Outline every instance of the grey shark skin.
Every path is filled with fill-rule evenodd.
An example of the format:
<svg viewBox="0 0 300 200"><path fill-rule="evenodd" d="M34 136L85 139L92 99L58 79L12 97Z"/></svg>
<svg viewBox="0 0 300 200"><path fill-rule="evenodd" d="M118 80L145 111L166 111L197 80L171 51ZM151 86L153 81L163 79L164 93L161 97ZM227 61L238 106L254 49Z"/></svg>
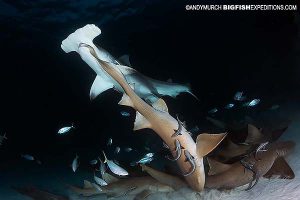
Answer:
<svg viewBox="0 0 300 200"><path fill-rule="evenodd" d="M92 196L102 194L108 195L106 196L111 197L120 197L126 195L133 195L140 196L141 194L145 194L149 195L156 192L171 192L175 190L171 187L165 184L161 183L153 178L149 176L145 177L133 177L126 179L119 180L115 182L111 183L106 186L101 187L102 191L100 191L93 187L88 187L82 188L74 186L69 185L68 187L74 192L80 195L87 196Z"/></svg>
<svg viewBox="0 0 300 200"><path fill-rule="evenodd" d="M181 145L186 148L185 151L188 151L194 158L195 169L194 172L185 178L191 188L197 191L203 190L205 181L205 174L204 170L203 157L213 150L225 137L227 133L221 134L200 134L197 138L197 144L193 139L185 128L182 126L181 135L173 138L174 130L178 130L178 121L168 113L168 109L164 101L160 99L151 106L141 99L130 86L127 82L126 75L124 76L120 66L102 60L98 57L94 46L90 45L83 40L81 41L74 41L64 48L68 49L75 45L83 58L88 61L92 62L95 69L104 73L117 83L125 92L119 104L133 107L137 112L134 126L134 130L137 130L145 128L149 128L155 131L171 149L175 149L175 141L177 138ZM184 174L191 171L191 162L185 162L185 156L181 156L177 161L177 163ZM94 26L85 34L88 35L93 33L94 35L90 36L90 42L95 34L99 34L100 29ZM177 152L172 152L174 158Z"/></svg>
<svg viewBox="0 0 300 200"><path fill-rule="evenodd" d="M80 50L79 46L87 44L93 48L98 58L104 61L109 62L115 64L114 67L121 71L124 75L127 81L131 85L135 85L135 90L136 94L147 101L152 103L156 101L160 96L167 95L175 98L178 95L183 92L186 92L192 94L189 86L185 85L167 82L160 81L152 79L143 75L131 67L120 65L120 62L116 60L113 56L103 49L96 46L93 42L94 38L101 34L100 29L94 25L89 24L84 27L77 30L71 34L62 42L61 47L66 53L76 51L87 64L96 72L97 76L91 88L90 95L91 100L97 97L98 95L107 90L113 88L120 92L124 93L123 88L102 69L98 67L99 63L85 54L85 52Z"/></svg>
<svg viewBox="0 0 300 200"><path fill-rule="evenodd" d="M240 162L236 162L231 165L221 164L220 170L214 172L212 176L207 176L205 186L206 188L225 189L230 189L247 184L253 181L253 172L250 170L245 170L244 166ZM248 162L253 163L253 169L256 173L257 178L264 176L272 167L275 161L291 152L295 144L290 141L285 142L279 142L273 143L269 146L268 150L263 152L259 152L258 156L259 160L255 160L253 155L249 158ZM216 161L213 162L217 163Z"/></svg>

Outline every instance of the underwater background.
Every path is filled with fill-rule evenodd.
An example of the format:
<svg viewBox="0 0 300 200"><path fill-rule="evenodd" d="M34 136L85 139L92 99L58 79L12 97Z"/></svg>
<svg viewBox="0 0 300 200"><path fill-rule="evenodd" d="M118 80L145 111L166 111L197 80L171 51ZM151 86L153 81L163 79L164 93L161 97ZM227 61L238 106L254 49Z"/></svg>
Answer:
<svg viewBox="0 0 300 200"><path fill-rule="evenodd" d="M150 166L162 168L171 163L165 162L161 139L151 130L132 131L135 114L133 109L117 105L122 95L114 90L108 90L91 102L88 93L96 74L74 52L67 56L60 47L62 41L71 33L87 24L96 24L103 32L93 41L116 57L128 54L133 67L146 76L164 81L171 79L177 83L190 84L193 92L200 100L186 93L180 94L177 98L163 97L172 116L179 115L187 124L189 130L195 129L194 138L200 133L222 133L220 129L205 118L209 116L228 123L237 122L241 124L252 122L259 127L281 127L288 124L288 128L282 137L296 143L295 151L287 158L297 177L289 182L261 180L251 191L207 192L197 197L190 191L182 191L158 197L158 196L148 198L185 199L264 199L276 197L282 199L295 199L300 192L300 164L298 160L300 133L300 13L289 11L282 12L238 11L227 12L217 11L187 11L184 6L194 1L137 1L107 0L49 1L45 0L27 1L18 0L12 1L1 0L0 5L1 46L0 89L1 93L0 104L1 115L0 126L0 135L6 134L7 138L0 147L0 199L31 199L16 192L12 187L35 186L57 194L67 194L63 183L80 185L84 179L93 180L93 171L88 162L98 157L103 149L111 158L140 175L139 167L130 167L130 163L137 160L150 151L156 154ZM259 104L252 107L237 105L231 109L223 108L228 104L234 102L233 98L237 91L242 91L250 99L260 99ZM73 123L76 128L64 136L56 134L59 129ZM80 157L80 165L77 172L73 172L70 166L76 154ZM41 164L21 158L24 153L39 159ZM113 141L112 146L106 145L110 137ZM120 153L115 153L115 147L121 147ZM134 151L126 152L125 147L131 147ZM262 196L271 191L274 196ZM210 111L214 108L219 108L215 114ZM125 111L130 116L122 116ZM80 197L71 195L74 200ZM280 194L277 188L282 188Z"/></svg>

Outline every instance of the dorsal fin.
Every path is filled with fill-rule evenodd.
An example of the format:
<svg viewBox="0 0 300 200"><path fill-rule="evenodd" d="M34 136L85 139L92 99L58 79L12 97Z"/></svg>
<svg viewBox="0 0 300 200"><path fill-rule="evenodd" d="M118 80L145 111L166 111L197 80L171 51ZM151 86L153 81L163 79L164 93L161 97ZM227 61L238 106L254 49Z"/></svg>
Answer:
<svg viewBox="0 0 300 200"><path fill-rule="evenodd" d="M161 111L168 112L168 108L164 100L160 98L159 98L156 102L152 104L153 108L154 108Z"/></svg>
<svg viewBox="0 0 300 200"><path fill-rule="evenodd" d="M150 123L146 118L137 111L136 114L136 116L134 124L134 129L132 130L138 130L146 128L151 128L151 124Z"/></svg>
<svg viewBox="0 0 300 200"><path fill-rule="evenodd" d="M124 93L121 100L120 100L118 104L120 105L129 106L134 108L133 102L131 100L129 96L125 93Z"/></svg>
<svg viewBox="0 0 300 200"><path fill-rule="evenodd" d="M222 163L210 158L207 158L208 164L209 164L209 168L208 175L213 175L221 173L225 171L226 171L231 168L231 165L230 164L226 164Z"/></svg>
<svg viewBox="0 0 300 200"><path fill-rule="evenodd" d="M83 188L85 189L94 188L94 187L90 181L84 180L84 183Z"/></svg>
<svg viewBox="0 0 300 200"><path fill-rule="evenodd" d="M264 176L266 178L271 178L275 176L279 176L279 178L284 179L292 179L296 176L295 175L293 171L289 165L284 158L285 157L278 157L275 161L271 168Z"/></svg>
<svg viewBox="0 0 300 200"><path fill-rule="evenodd" d="M218 146L219 143L226 137L227 133L215 134L208 134L204 133L197 136L196 142L197 154L199 157L203 157L205 156Z"/></svg>
<svg viewBox="0 0 300 200"><path fill-rule="evenodd" d="M121 56L118 58L118 62L119 61L124 65L128 65L126 66L132 67L131 63L130 62L129 56L130 55L126 54Z"/></svg>
<svg viewBox="0 0 300 200"><path fill-rule="evenodd" d="M104 173L102 176L103 179L109 184L119 181L119 179L107 173Z"/></svg>
<svg viewBox="0 0 300 200"><path fill-rule="evenodd" d="M263 135L260 130L253 125L252 124L248 124L248 135L245 141L245 143L254 144L260 143L261 139L262 141Z"/></svg>

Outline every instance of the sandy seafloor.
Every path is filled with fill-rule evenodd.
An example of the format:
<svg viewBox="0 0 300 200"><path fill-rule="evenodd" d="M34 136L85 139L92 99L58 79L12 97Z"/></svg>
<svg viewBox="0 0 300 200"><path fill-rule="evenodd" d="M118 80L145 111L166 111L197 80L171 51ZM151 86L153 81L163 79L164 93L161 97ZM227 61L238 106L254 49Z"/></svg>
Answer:
<svg viewBox="0 0 300 200"><path fill-rule="evenodd" d="M300 106L296 104L288 104L280 107L280 111L275 112L282 117L286 116L293 120L288 129L281 138L281 140L292 140L296 142L296 148L286 159L296 174L294 180L268 179L261 178L256 186L251 191L244 191L243 188L239 188L229 191L206 190L200 193L197 193L187 188L183 188L178 191L170 193L157 193L150 196L146 199L152 200L163 199L176 199L180 200L201 199L220 199L225 200L246 199L266 200L270 199L274 200L285 199L283 200L294 199L300 199L300 160L298 155L300 154L300 112L296 113ZM63 182L77 185L81 185L84 179L92 180L92 174L86 170L79 170L74 175L69 166L66 166L64 162L60 162L59 158L52 158L51 163L50 161L39 165L19 159L14 163L6 163L1 167L0 176L0 200L26 200L31 198L22 195L14 191L10 186L37 186L38 188L47 190L56 194L61 194L68 195L72 199L106 199L106 196L99 196L92 198L86 198L80 197L67 191ZM124 196L117 199L133 199L133 196ZM274 112L270 113L265 112L265 116L274 116Z"/></svg>

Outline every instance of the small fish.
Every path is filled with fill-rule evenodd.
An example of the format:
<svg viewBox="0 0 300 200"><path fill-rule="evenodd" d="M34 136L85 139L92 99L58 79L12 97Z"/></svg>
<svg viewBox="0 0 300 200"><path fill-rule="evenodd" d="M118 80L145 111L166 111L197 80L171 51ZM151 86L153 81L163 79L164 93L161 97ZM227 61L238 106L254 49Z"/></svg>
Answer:
<svg viewBox="0 0 300 200"><path fill-rule="evenodd" d="M266 148L269 143L268 140L267 142L261 143L257 148L255 152L255 154L254 158L258 158L257 157L258 152L262 152L267 151L267 148Z"/></svg>
<svg viewBox="0 0 300 200"><path fill-rule="evenodd" d="M109 138L107 142L107 146L111 146L112 144L112 138Z"/></svg>
<svg viewBox="0 0 300 200"><path fill-rule="evenodd" d="M230 103L226 105L225 108L226 109L230 109L234 107L235 105L232 103Z"/></svg>
<svg viewBox="0 0 300 200"><path fill-rule="evenodd" d="M146 146L145 147L144 146L145 150L150 151L150 148Z"/></svg>
<svg viewBox="0 0 300 200"><path fill-rule="evenodd" d="M153 157L154 155L154 153L148 153L143 157Z"/></svg>
<svg viewBox="0 0 300 200"><path fill-rule="evenodd" d="M247 98L244 96L243 97L243 92L236 92L236 94L234 96L234 100L239 101L243 101Z"/></svg>
<svg viewBox="0 0 300 200"><path fill-rule="evenodd" d="M184 176L188 176L192 174L195 170L196 168L196 164L193 156L186 150L185 149L184 153L186 157L186 162L189 162L191 165L191 171L185 174L182 175Z"/></svg>
<svg viewBox="0 0 300 200"><path fill-rule="evenodd" d="M128 147L124 149L126 153L127 152L131 152L133 149L130 147Z"/></svg>
<svg viewBox="0 0 300 200"><path fill-rule="evenodd" d="M108 185L106 181L98 177L94 174L94 179L97 184L101 186L105 186Z"/></svg>
<svg viewBox="0 0 300 200"><path fill-rule="evenodd" d="M136 162L136 164L145 164L149 163L155 159L152 157L145 157Z"/></svg>
<svg viewBox="0 0 300 200"><path fill-rule="evenodd" d="M103 176L106 171L106 167L102 160L101 160L99 156L98 159L100 163L99 170L96 171L100 171L101 175Z"/></svg>
<svg viewBox="0 0 300 200"><path fill-rule="evenodd" d="M107 158L104 151L102 151L105 159L104 162L105 164L106 162L108 166L111 171L115 174L120 176L124 176L128 175L128 172L124 169L116 164L112 161L107 159Z"/></svg>
<svg viewBox="0 0 300 200"><path fill-rule="evenodd" d="M70 130L75 128L73 124L70 126L64 127L58 130L58 134L62 135L68 133Z"/></svg>
<svg viewBox="0 0 300 200"><path fill-rule="evenodd" d="M26 154L21 154L21 157L27 160L32 161L34 160L34 157L32 155Z"/></svg>
<svg viewBox="0 0 300 200"><path fill-rule="evenodd" d="M254 99L244 104L244 106L253 107L257 105L258 103L259 105L260 99Z"/></svg>
<svg viewBox="0 0 300 200"><path fill-rule="evenodd" d="M176 139L175 142L175 150L174 150L176 153L176 157L175 158L171 158L167 156L166 157L166 158L172 161L176 161L180 158L181 154L181 146L179 140Z"/></svg>
<svg viewBox="0 0 300 200"><path fill-rule="evenodd" d="M115 149L114 153L117 154L119 153L121 149L119 149L121 148L117 146Z"/></svg>
<svg viewBox="0 0 300 200"><path fill-rule="evenodd" d="M95 160L91 160L90 163L92 165L96 165L98 162L98 160L94 159Z"/></svg>
<svg viewBox="0 0 300 200"><path fill-rule="evenodd" d="M209 114L213 114L219 111L218 110L217 108L214 108L208 111Z"/></svg>
<svg viewBox="0 0 300 200"><path fill-rule="evenodd" d="M271 110L277 110L280 106L277 104L273 105L272 106L270 109Z"/></svg>
<svg viewBox="0 0 300 200"><path fill-rule="evenodd" d="M178 129L177 130L173 130L175 131L173 135L172 136L172 137L176 137L180 135L182 135L182 133L181 133L184 126L184 123L179 120L178 115L175 117L177 117Z"/></svg>
<svg viewBox="0 0 300 200"><path fill-rule="evenodd" d="M78 170L79 164L79 159L78 161L79 158L77 154L76 155L76 156L73 161L72 164L72 168L73 172L76 172L77 168Z"/></svg>
<svg viewBox="0 0 300 200"><path fill-rule="evenodd" d="M3 143L4 139L7 139L6 134L5 132L4 135L0 135L0 147Z"/></svg>
<svg viewBox="0 0 300 200"><path fill-rule="evenodd" d="M121 113L120 111L121 115L125 117L129 117L130 115L131 114L125 111L121 111Z"/></svg>

